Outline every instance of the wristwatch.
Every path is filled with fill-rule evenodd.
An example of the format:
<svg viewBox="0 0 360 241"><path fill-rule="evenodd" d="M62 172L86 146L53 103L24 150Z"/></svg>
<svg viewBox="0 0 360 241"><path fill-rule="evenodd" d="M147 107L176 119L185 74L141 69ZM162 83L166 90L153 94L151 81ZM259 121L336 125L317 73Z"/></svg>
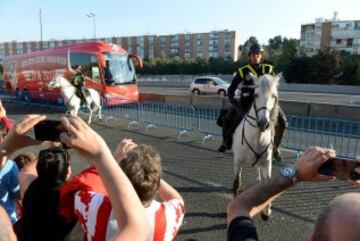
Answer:
<svg viewBox="0 0 360 241"><path fill-rule="evenodd" d="M293 184L294 186L297 182L297 173L295 165L286 165L282 167L280 171L282 176L286 177L287 178L293 182Z"/></svg>

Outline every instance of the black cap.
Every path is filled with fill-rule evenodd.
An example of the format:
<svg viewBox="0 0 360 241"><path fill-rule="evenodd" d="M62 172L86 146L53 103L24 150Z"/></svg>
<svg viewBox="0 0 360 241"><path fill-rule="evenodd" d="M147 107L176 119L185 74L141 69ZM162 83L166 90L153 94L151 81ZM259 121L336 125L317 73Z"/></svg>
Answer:
<svg viewBox="0 0 360 241"><path fill-rule="evenodd" d="M255 43L251 45L250 48L249 55L252 53L259 52L263 52L263 49L261 45L257 43Z"/></svg>

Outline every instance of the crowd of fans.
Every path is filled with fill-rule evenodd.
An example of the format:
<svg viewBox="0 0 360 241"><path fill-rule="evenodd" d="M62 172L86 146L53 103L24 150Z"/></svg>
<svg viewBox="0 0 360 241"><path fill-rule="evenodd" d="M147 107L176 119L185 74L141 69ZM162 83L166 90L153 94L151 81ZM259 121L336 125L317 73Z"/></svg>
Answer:
<svg viewBox="0 0 360 241"><path fill-rule="evenodd" d="M46 120L46 116L36 115L29 115L14 126L6 116L5 109L0 101L0 241L17 240L21 241L70 240L69 236L80 224L82 228L82 239L88 241L113 240L134 241L138 240L169 241L174 239L182 224L185 212L184 200L179 193L163 179L160 153L151 146L134 142L130 139L123 139L112 154L102 137L78 117L68 118L64 116L61 120L65 130L59 137L63 147L57 143L52 143L52 147L43 149L36 155L30 152L24 152L14 157L23 148L34 145L40 145L44 143L34 139L28 134L38 122ZM270 179L261 181L242 192L231 201L227 208L228 240L258 240L257 232L252 218L271 202L287 189L295 185L294 181L280 175ZM358 240L360 220L360 193L350 193L336 197L331 201L318 217L313 234L310 239L314 241L349 240ZM317 170L326 161L336 155L335 151L318 147L311 147L295 162L297 182L331 181L334 177L320 175ZM87 160L91 161L92 166L73 176L71 169L71 157L67 150L68 146L77 151ZM353 185L360 187L360 181L352 181Z"/></svg>

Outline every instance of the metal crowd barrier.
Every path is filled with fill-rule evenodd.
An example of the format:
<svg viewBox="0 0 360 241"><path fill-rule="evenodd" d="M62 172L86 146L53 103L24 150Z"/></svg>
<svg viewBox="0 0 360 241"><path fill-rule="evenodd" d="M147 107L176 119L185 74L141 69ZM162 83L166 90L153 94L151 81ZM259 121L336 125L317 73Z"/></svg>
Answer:
<svg viewBox="0 0 360 241"><path fill-rule="evenodd" d="M360 122L351 121L336 119L331 119L315 117L293 116L287 116L288 122L288 127L286 131L282 142L282 146L287 149L301 151L310 146L319 146L331 148L336 150L337 156L350 158L354 158L360 154Z"/></svg>
<svg viewBox="0 0 360 241"><path fill-rule="evenodd" d="M66 110L63 99L58 93L50 92L44 92L38 93L40 92L22 91L11 91L3 89L0 89L0 100L9 101L7 102L16 103L21 103L25 104L45 107L50 106L52 106L52 108L56 108L63 109L65 112Z"/></svg>
<svg viewBox="0 0 360 241"><path fill-rule="evenodd" d="M183 135L188 135L189 132L193 131L192 121L194 118L194 111L192 106L182 105L177 105L165 103L153 102L146 101L141 103L142 122L147 125L145 131L156 126L168 127L176 129L180 131L179 138Z"/></svg>
<svg viewBox="0 0 360 241"><path fill-rule="evenodd" d="M142 123L146 125L145 132L158 126L172 128L179 131L178 139L194 131L204 134L203 143L212 140L214 136L221 136L221 128L216 125L216 121L219 113L218 109L166 103L152 102L147 101L142 102L120 99L114 101L119 104L113 105L109 105L103 101L103 115L109 118L121 118L129 121L129 127L135 124ZM360 153L360 122L351 121L336 119L332 119L291 115L293 116L287 116L289 124L284 136L281 147L300 152L310 146L319 146L332 148L337 151L337 155L342 157L353 158ZM65 111L65 107L63 102L59 95L54 93L44 93L40 96L39 93L0 90L0 99L17 103L24 103L33 105L57 107Z"/></svg>
<svg viewBox="0 0 360 241"><path fill-rule="evenodd" d="M197 129L199 132L204 134L204 137L202 141L203 144L208 141L209 141L213 140L213 136L219 136L222 134L222 130L218 125L217 127L216 121L219 114L219 109L208 108L202 107L199 107L195 108L195 114L197 125Z"/></svg>
<svg viewBox="0 0 360 241"><path fill-rule="evenodd" d="M135 125L137 125L142 121L141 116L142 116L141 111L141 105L138 101L122 100L118 100L120 104L114 105L108 105L103 102L105 101L102 101L102 112L108 121L111 118L121 118L125 119L129 121L129 125L128 126L129 128Z"/></svg>

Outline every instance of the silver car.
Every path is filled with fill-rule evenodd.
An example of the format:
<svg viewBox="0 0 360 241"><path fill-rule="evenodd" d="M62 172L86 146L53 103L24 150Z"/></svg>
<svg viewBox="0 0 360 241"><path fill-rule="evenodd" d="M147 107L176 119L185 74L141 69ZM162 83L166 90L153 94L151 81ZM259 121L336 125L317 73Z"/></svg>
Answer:
<svg viewBox="0 0 360 241"><path fill-rule="evenodd" d="M226 96L230 85L231 84L218 77L208 76L203 76L201 77L195 77L190 86L190 92L195 95L208 94L217 94L221 96Z"/></svg>

